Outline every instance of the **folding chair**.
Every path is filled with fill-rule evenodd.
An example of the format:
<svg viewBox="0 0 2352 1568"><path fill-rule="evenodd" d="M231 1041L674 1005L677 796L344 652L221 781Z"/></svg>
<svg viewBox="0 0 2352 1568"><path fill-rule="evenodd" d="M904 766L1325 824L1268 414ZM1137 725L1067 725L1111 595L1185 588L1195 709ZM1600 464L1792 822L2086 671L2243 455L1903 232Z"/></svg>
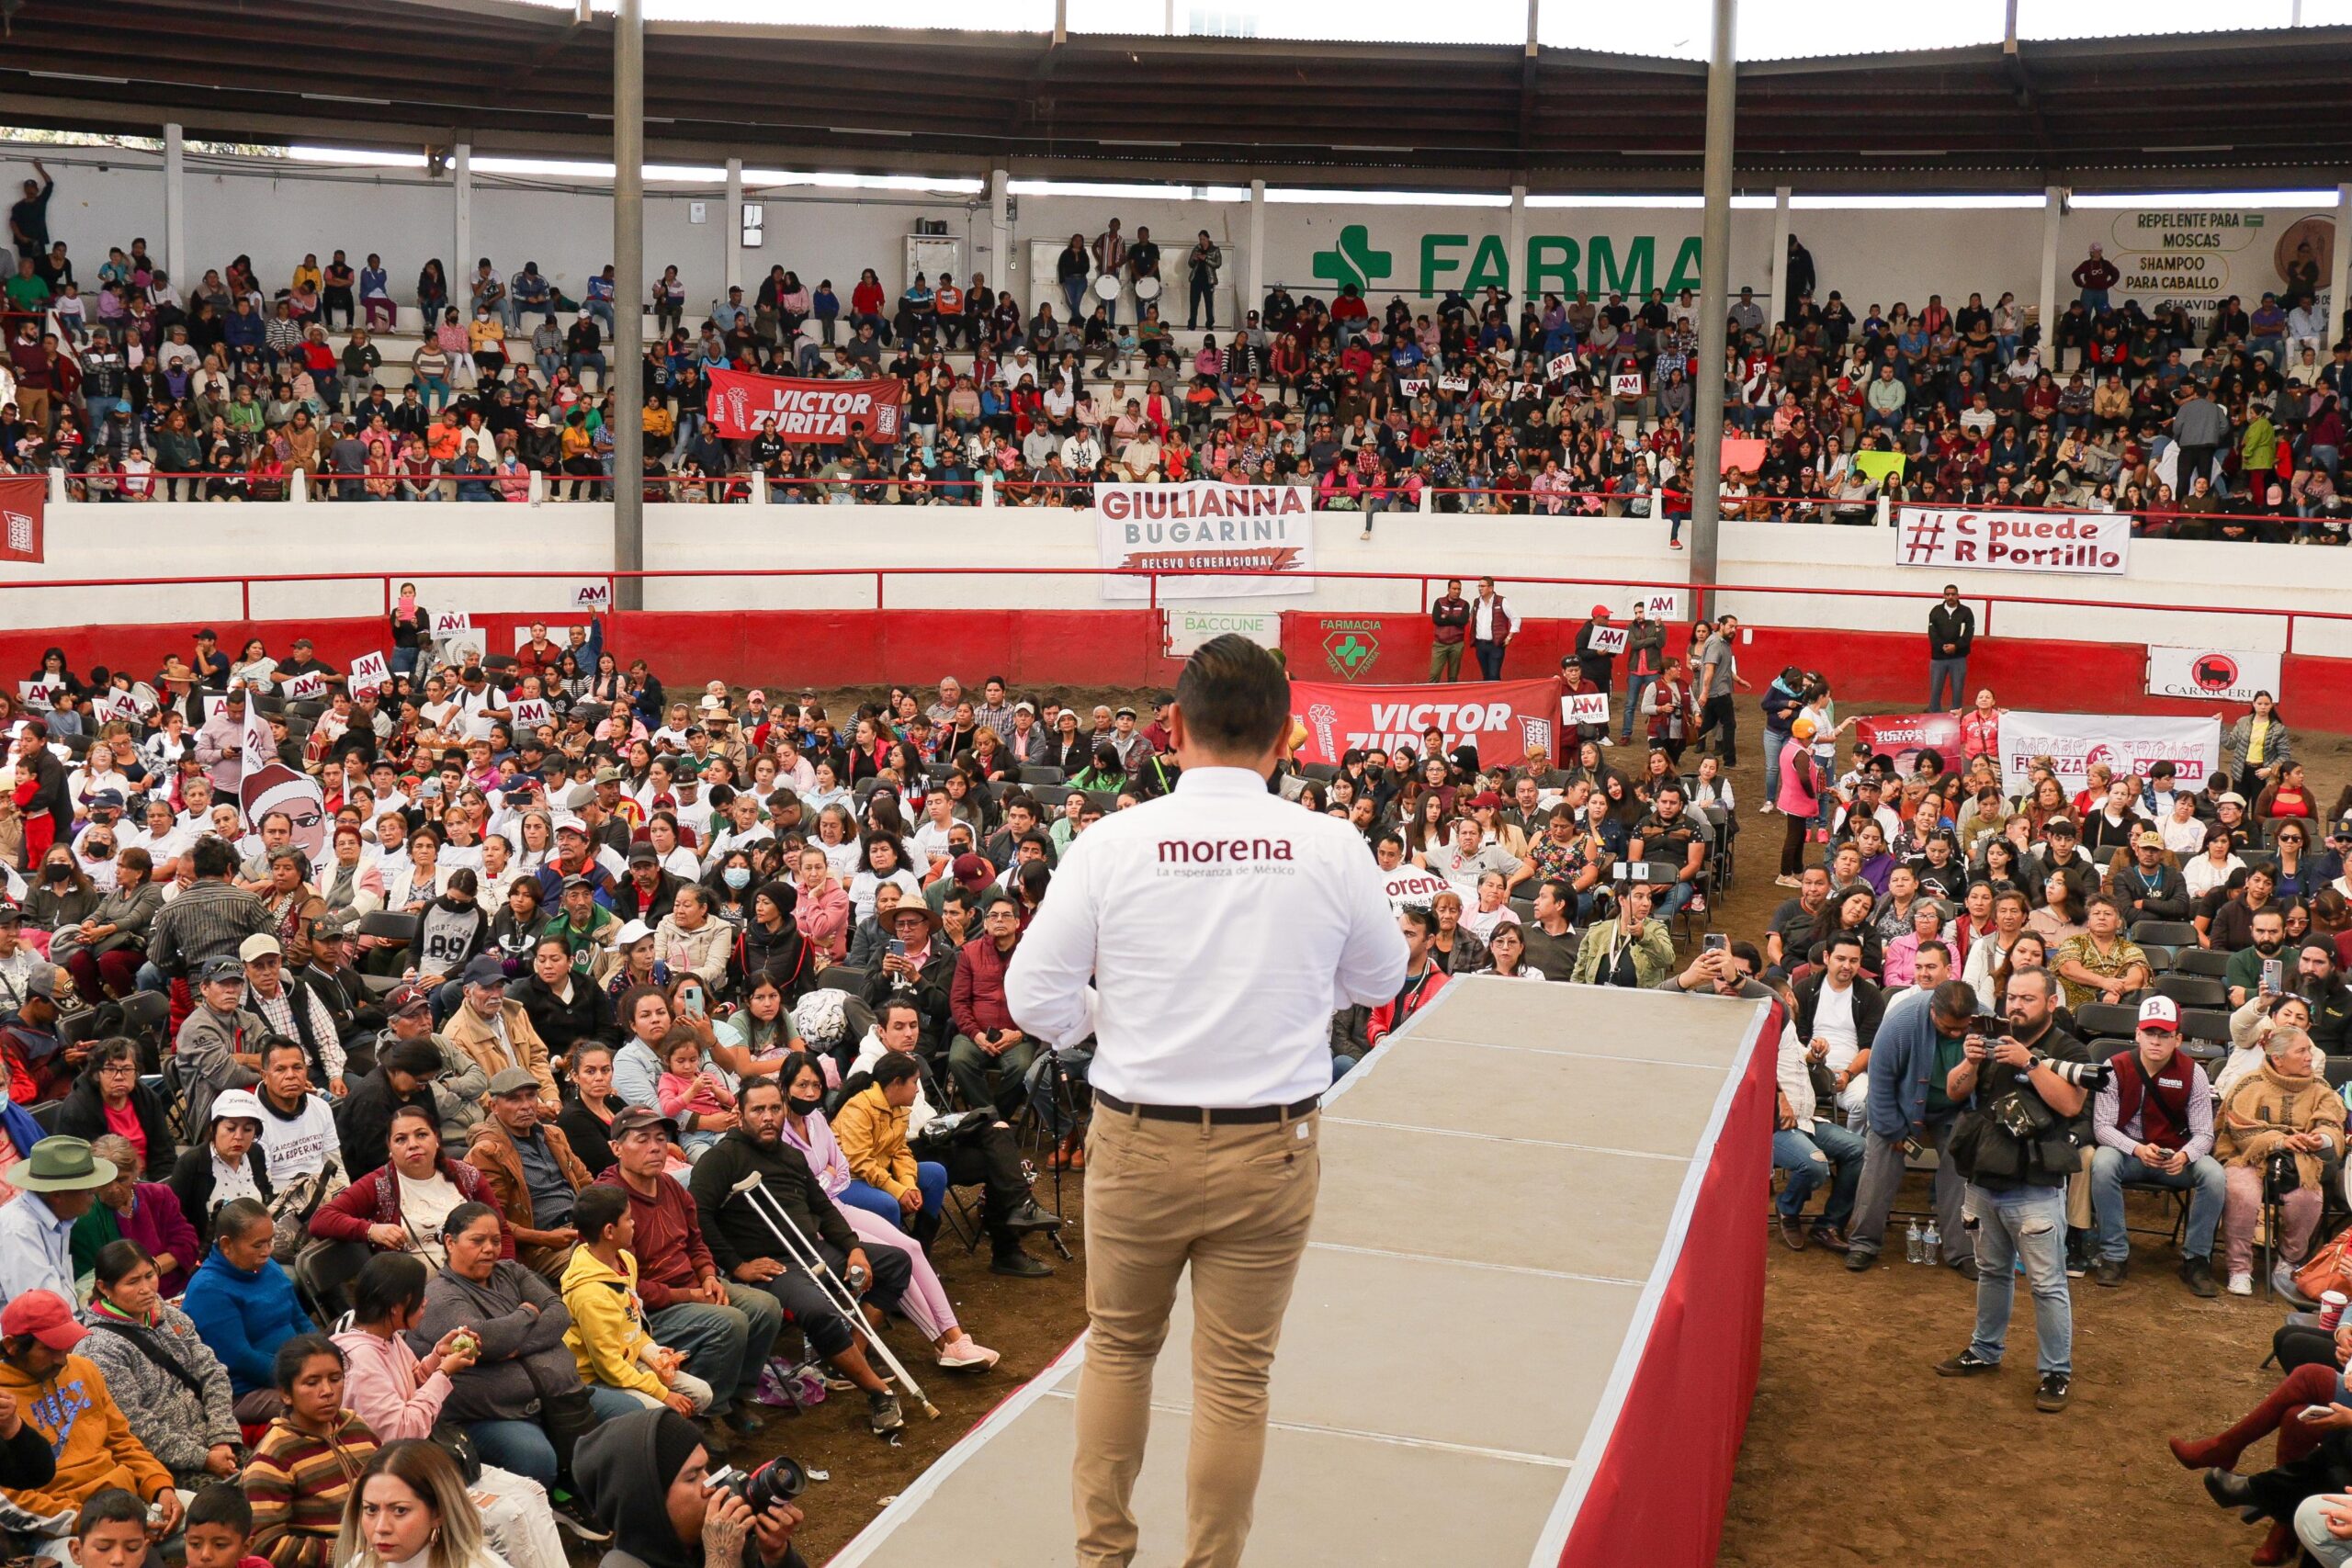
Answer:
<svg viewBox="0 0 2352 1568"><path fill-rule="evenodd" d="M2201 974L2177 972L2158 975L2154 990L2187 1009L2225 1009L2228 1005L2228 992L2222 981Z"/></svg>
<svg viewBox="0 0 2352 1568"><path fill-rule="evenodd" d="M2127 1042L2135 1039L2138 1024L2138 1013L2136 1008L2105 1003L2089 1003L2075 1010L2075 1020L2079 1032L2087 1038L2107 1039Z"/></svg>
<svg viewBox="0 0 2352 1568"><path fill-rule="evenodd" d="M2130 932L2132 940L2144 947L2152 942L2177 949L2196 949L2199 945L2198 934L2193 924L2187 922L2143 919L2133 923Z"/></svg>
<svg viewBox="0 0 2352 1568"><path fill-rule="evenodd" d="M2181 948L2177 955L2175 971L2185 975L2208 976L2219 980L2226 978L2230 954L2214 950L2193 946Z"/></svg>
<svg viewBox="0 0 2352 1568"><path fill-rule="evenodd" d="M1059 785L1066 782L1066 775L1061 768L1038 765L1024 765L1018 770L1020 781L1023 784L1049 786Z"/></svg>

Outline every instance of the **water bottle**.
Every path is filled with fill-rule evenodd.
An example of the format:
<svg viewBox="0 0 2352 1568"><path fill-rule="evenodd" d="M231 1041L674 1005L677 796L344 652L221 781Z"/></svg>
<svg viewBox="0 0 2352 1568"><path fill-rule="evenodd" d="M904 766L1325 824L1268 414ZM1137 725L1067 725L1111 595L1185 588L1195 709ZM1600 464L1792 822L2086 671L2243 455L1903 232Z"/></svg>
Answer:
<svg viewBox="0 0 2352 1568"><path fill-rule="evenodd" d="M1935 1265L1940 1262L1939 1249L1940 1246L1940 1235L1935 1221L1930 1219L1922 1239L1922 1260L1928 1265Z"/></svg>
<svg viewBox="0 0 2352 1568"><path fill-rule="evenodd" d="M1906 1261L1917 1265L1924 1260L1924 1244L1922 1233L1918 1222L1915 1219L1909 1223L1905 1236Z"/></svg>

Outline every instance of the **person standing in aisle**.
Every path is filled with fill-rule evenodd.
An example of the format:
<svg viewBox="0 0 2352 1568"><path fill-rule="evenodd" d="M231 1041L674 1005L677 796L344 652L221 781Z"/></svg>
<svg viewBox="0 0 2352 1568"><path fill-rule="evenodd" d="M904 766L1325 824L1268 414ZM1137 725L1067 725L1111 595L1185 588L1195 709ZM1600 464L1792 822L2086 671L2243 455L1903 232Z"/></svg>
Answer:
<svg viewBox="0 0 2352 1568"><path fill-rule="evenodd" d="M1940 602L1930 609L1928 627L1930 645L1930 696L1927 706L1929 711L1958 711L1966 700L1967 663L1975 633L1973 608L1961 600L1957 585L1947 583ZM1948 684L1951 702L1944 701Z"/></svg>
<svg viewBox="0 0 2352 1568"><path fill-rule="evenodd" d="M1452 683L1459 681L1464 646L1471 618L1470 603L1462 596L1461 580L1447 580L1444 592L1430 606L1433 637L1429 682Z"/></svg>
<svg viewBox="0 0 2352 1568"><path fill-rule="evenodd" d="M1513 633L1513 623L1491 576L1480 579L1477 598L1472 603L1469 633L1484 681L1499 681L1507 646Z"/></svg>
<svg viewBox="0 0 2352 1568"><path fill-rule="evenodd" d="M1051 1048L1096 1040L1090 1075L1097 1109L1087 1138L1090 1336L1078 1398L1073 1490L1078 1562L1090 1568L1130 1563L1139 1539L1130 1497L1144 1458L1152 1377L1180 1279L1189 1264L1195 1315L1186 1550L1185 1568L1229 1568L1243 1556L1263 1459L1271 1366L1315 1208L1319 1172L1319 1098L1331 1083L1330 1010L1392 1001L1405 980L1407 945L1360 837L1343 822L1297 811L1266 786L1292 736L1288 681L1272 653L1232 634L1206 642L1186 663L1168 722L1182 771L1173 794L1106 818L1073 840L1005 974L1006 998L1018 1027Z"/></svg>

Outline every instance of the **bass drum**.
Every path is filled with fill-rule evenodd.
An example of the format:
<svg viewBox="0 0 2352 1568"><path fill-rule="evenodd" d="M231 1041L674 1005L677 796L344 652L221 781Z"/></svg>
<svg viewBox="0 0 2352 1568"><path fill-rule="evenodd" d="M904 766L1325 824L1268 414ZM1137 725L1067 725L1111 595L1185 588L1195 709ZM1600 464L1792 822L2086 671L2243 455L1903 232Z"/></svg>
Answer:
<svg viewBox="0 0 2352 1568"><path fill-rule="evenodd" d="M1122 289L1116 274L1105 274L1096 278L1092 288L1094 294L1104 302L1116 302Z"/></svg>
<svg viewBox="0 0 2352 1568"><path fill-rule="evenodd" d="M1134 293L1138 302L1145 303L1154 302L1162 295L1163 283L1158 276L1146 276L1135 279Z"/></svg>

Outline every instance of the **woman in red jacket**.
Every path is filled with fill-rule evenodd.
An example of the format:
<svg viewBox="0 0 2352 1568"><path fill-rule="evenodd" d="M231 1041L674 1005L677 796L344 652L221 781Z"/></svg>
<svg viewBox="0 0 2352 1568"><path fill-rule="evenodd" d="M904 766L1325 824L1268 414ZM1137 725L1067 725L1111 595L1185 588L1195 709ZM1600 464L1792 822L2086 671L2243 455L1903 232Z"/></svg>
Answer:
<svg viewBox="0 0 2352 1568"><path fill-rule="evenodd" d="M445 1159L435 1121L419 1106L403 1104L393 1112L388 1135L390 1164L360 1178L310 1216L309 1230L313 1238L340 1242L365 1242L376 1252L407 1252L420 1257L437 1271L447 1265L441 1233L447 1214L463 1202L481 1202L498 1213L503 1258L515 1256L512 1231L481 1174L473 1165Z"/></svg>

